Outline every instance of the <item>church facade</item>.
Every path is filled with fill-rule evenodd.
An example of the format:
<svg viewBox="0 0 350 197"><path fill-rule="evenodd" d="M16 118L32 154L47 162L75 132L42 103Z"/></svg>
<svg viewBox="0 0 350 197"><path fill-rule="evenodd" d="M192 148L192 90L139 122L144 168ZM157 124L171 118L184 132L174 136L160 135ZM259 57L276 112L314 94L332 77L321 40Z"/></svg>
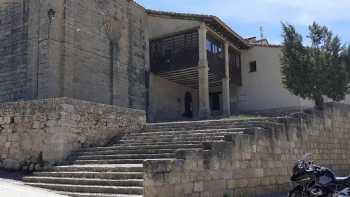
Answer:
<svg viewBox="0 0 350 197"><path fill-rule="evenodd" d="M150 122L182 120L205 119L213 117L222 117L243 112L274 109L309 107L313 104L290 94L282 85L281 80L280 64L281 46L271 45L265 40L244 39L216 16L155 11L147 9L130 0L114 0L110 1L98 0L64 0L60 1L46 0L12 0L0 4L0 102L6 102L57 97L67 97L146 111Z"/></svg>

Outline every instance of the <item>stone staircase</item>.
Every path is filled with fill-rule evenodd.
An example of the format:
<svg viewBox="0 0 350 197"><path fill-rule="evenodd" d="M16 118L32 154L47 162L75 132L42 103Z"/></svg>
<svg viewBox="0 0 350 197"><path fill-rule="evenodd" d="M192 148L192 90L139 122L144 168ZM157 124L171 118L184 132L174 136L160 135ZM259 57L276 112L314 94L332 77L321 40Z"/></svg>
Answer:
<svg viewBox="0 0 350 197"><path fill-rule="evenodd" d="M238 134L246 132L253 129L261 129L274 123L267 119L252 119L250 120L223 120L207 121L185 122L150 124L145 125L143 130L128 134L121 139L115 142L110 146L103 147L85 148L75 152L68 158L69 165L55 167L50 170L43 172L36 172L31 176L25 177L24 181L29 185L57 191L57 193L77 197L109 197L113 196L122 197L139 197L143 196L144 173L143 172L143 161L153 159L175 159L177 149L205 149L207 143L218 141L224 141L226 135Z"/></svg>

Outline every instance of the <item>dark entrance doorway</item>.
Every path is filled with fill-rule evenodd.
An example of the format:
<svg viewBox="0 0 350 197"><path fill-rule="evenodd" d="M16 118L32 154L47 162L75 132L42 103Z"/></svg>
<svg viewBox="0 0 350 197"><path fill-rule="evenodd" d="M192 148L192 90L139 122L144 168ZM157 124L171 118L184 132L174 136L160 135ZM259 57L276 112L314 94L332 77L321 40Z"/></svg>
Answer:
<svg viewBox="0 0 350 197"><path fill-rule="evenodd" d="M193 116L193 101L192 96L190 92L186 92L185 95L184 101L185 107L185 111L183 115L184 117L188 118L192 118Z"/></svg>
<svg viewBox="0 0 350 197"><path fill-rule="evenodd" d="M220 97L221 93L220 92L218 93L210 93L210 105L211 111L220 111L221 108L220 103Z"/></svg>

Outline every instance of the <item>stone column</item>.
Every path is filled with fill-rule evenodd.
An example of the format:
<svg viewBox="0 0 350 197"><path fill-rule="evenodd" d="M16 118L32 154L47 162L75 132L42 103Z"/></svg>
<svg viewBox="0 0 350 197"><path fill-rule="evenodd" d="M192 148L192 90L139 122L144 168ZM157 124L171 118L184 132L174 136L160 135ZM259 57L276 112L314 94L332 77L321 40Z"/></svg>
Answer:
<svg viewBox="0 0 350 197"><path fill-rule="evenodd" d="M198 30L199 34L199 61L198 65L199 83L199 87L198 85L199 91L199 118L202 119L206 119L210 117L210 113L209 94L209 80L208 75L209 69L207 57L207 36L206 38L207 30L205 24L202 24Z"/></svg>
<svg viewBox="0 0 350 197"><path fill-rule="evenodd" d="M232 115L231 114L230 109L230 81L229 62L229 44L226 40L225 45L225 76L222 80L222 90L223 100L223 115L228 116Z"/></svg>

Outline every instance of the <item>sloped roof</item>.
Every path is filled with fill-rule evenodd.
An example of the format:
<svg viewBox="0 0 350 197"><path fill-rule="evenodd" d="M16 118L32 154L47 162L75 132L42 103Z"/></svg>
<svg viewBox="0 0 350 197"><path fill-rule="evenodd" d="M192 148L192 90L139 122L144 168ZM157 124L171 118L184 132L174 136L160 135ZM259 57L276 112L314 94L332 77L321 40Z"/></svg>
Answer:
<svg viewBox="0 0 350 197"><path fill-rule="evenodd" d="M222 35L228 39L232 42L236 44L239 48L244 49L248 48L249 46L245 39L243 38L222 21L219 17L211 15L194 14L188 13L180 13L174 12L158 11L154 10L146 9L146 13L149 15L154 16L166 16L174 18L182 19L187 20L195 20L199 21L204 22L212 28L213 30Z"/></svg>
<svg viewBox="0 0 350 197"><path fill-rule="evenodd" d="M261 44L249 44L250 47L255 47L270 48L282 48L283 46L282 45L274 44L263 45Z"/></svg>

